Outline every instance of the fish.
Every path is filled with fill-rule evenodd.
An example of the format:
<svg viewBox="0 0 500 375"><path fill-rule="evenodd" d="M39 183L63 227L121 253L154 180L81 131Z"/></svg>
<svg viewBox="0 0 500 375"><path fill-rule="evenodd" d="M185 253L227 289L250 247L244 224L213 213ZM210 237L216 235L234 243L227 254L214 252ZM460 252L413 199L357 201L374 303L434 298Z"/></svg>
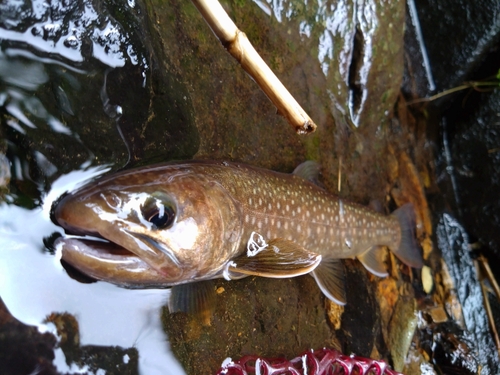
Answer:
<svg viewBox="0 0 500 375"><path fill-rule="evenodd" d="M234 280L249 276L280 278L311 274L326 297L339 305L346 304L344 258L358 258L369 272L381 277L388 275L382 256L386 246L406 265L416 268L423 267L423 259L415 237L415 213L411 203L405 204L387 216L329 193L317 183L320 168L317 162L307 161L298 166L292 174L281 173L234 162L194 160L160 164L123 171L103 177L61 197L53 206L51 215L54 222L63 227L67 235L59 238L55 245L61 252L64 261L90 277L130 288L172 288L170 311L184 311L200 307L194 301L203 301L208 291L202 282L219 278Z"/></svg>

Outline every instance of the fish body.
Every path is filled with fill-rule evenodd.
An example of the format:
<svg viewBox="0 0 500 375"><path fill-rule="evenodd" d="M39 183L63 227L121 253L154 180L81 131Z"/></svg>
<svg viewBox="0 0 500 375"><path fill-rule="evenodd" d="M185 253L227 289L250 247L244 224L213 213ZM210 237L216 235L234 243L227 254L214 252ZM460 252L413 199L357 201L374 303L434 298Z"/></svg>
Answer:
<svg viewBox="0 0 500 375"><path fill-rule="evenodd" d="M68 233L101 237L107 242L64 237L58 241L64 260L93 277L129 287L165 287L222 277L233 279L249 275L272 277L289 277L311 272L326 296L339 303L345 303L341 259L357 257L373 273L383 277L386 272L379 253L380 246L387 246L405 263L414 267L422 267L422 260L414 239L414 217L412 205L404 205L392 215L383 215L356 204L349 203L327 192L304 177L313 177L318 169L316 164L307 162L293 174L284 174L236 163L201 161L191 161L171 164L156 165L122 172L102 178L62 198L52 212L55 219Z"/></svg>

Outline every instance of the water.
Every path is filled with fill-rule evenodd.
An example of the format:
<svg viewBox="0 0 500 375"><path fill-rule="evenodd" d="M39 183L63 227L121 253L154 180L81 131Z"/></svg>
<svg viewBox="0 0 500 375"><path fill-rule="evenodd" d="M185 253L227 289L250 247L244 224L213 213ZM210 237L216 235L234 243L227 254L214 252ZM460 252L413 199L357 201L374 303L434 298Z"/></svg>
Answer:
<svg viewBox="0 0 500 375"><path fill-rule="evenodd" d="M46 330L43 320L52 312L68 312L76 316L80 327L81 345L93 345L135 347L139 350L140 372L144 374L182 374L183 370L168 350L168 340L162 329L160 318L160 310L168 298L168 290L125 290L106 283L83 284L68 277L60 262L60 254L52 255L44 249L43 238L62 230L50 221L49 215L52 201L65 191L74 187L77 183L104 172L110 168L92 168L86 171L79 171L63 176L54 182L48 195L43 198L43 206L29 210L15 205L3 203L0 207L0 277L0 295L14 317L26 324L38 326L41 331ZM64 371L64 361L58 365L60 371Z"/></svg>
<svg viewBox="0 0 500 375"><path fill-rule="evenodd" d="M162 329L160 314L170 292L163 290L127 290L102 282L83 284L70 278L60 263L60 253L52 254L44 247L44 239L62 230L50 221L49 215L52 202L62 193L99 174L122 167L143 148L135 133L140 132L137 125L144 122L139 118L148 116L150 77L150 64L137 27L140 10L133 1L109 10L97 2L89 1L70 2L45 1L20 2L12 0L0 4L0 193L3 201L0 205L0 296L13 316L25 324L37 326L41 332L54 331L53 326L42 323L51 312L67 312L75 316L79 323L81 345L136 347L139 353L139 371L143 374L180 374L184 372L169 350L168 338ZM75 365L68 367L61 349L57 349L54 363L60 372L77 371ZM130 22L125 29L115 16L125 18L128 13ZM173 154L167 147L159 155Z"/></svg>

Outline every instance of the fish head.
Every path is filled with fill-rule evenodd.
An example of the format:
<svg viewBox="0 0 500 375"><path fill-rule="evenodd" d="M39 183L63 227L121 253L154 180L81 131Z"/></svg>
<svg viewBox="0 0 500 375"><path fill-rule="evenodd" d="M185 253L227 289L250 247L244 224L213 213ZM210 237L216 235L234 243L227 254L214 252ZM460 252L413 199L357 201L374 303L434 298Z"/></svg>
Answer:
<svg viewBox="0 0 500 375"><path fill-rule="evenodd" d="M153 279L165 286L207 278L220 271L231 256L232 251L239 241L242 229L241 216L235 203L223 187L217 181L195 173L191 169L167 168L160 170L153 168L122 173L92 184L62 198L53 211L53 218L70 234L95 236L108 242L105 246L97 240L93 243L86 239L80 247L73 239L63 240L63 258L77 268L97 278L121 284L143 283L140 273L150 272L146 278L151 284ZM138 276L136 280L120 281L119 271L124 271L124 253L141 260L141 271L128 269L128 277ZM114 254L115 261L110 261L110 253ZM130 258L126 263L133 263Z"/></svg>

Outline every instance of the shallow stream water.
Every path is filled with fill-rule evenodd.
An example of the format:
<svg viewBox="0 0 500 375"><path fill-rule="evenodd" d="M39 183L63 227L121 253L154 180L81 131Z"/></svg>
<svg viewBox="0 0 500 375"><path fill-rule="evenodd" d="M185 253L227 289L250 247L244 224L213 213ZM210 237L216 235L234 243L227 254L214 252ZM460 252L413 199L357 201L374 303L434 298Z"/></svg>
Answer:
<svg viewBox="0 0 500 375"><path fill-rule="evenodd" d="M183 370L168 349L168 339L161 326L160 311L168 297L167 290L127 290L105 283L84 284L70 278L60 262L60 254L52 252L44 245L49 237L63 231L50 221L50 210L53 201L82 182L126 163L130 156L130 145L123 140L119 120L123 112L121 106L111 102L108 94L109 74L128 77L139 87L145 87L148 66L134 38L98 2L87 1L63 3L38 1L26 2L7 1L0 5L0 103L2 109L1 150L9 159L2 158L2 188L11 180L8 191L3 190L3 201L0 205L0 296L11 314L23 323L57 335L54 324L44 322L49 314L68 312L76 317L80 331L80 345L135 347L139 353L139 371L144 374L182 374ZM67 364L62 349L57 348L54 362L59 372L87 372L90 368ZM98 166L104 162L111 166Z"/></svg>

